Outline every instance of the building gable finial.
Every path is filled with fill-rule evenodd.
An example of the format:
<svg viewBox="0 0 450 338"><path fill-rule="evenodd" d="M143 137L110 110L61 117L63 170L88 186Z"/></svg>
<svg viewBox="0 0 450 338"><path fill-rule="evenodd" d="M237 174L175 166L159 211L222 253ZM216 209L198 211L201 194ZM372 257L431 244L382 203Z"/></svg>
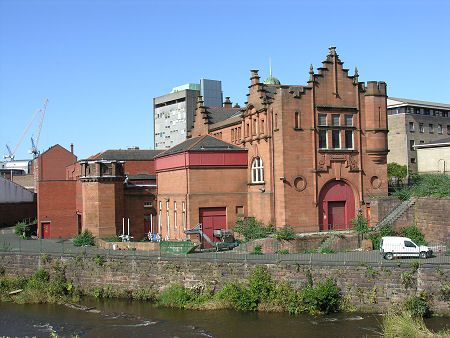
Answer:
<svg viewBox="0 0 450 338"><path fill-rule="evenodd" d="M270 79L272 77L272 73L271 62L271 58L269 55L269 73Z"/></svg>

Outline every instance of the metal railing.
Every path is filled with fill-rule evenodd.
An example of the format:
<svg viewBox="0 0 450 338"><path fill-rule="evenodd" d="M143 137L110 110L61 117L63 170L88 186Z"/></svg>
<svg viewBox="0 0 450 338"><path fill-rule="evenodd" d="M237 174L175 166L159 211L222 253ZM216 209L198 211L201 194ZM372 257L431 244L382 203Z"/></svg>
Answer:
<svg viewBox="0 0 450 338"><path fill-rule="evenodd" d="M394 264L405 263L409 264L414 261L418 261L422 264L450 264L450 244L432 247L433 253L432 257L393 257L393 261L383 257L379 250L362 251L356 248L355 242L342 239L336 233L336 240L323 246L324 241L311 238L300 241L285 241L274 238L269 238L236 244L230 242L228 250L224 244L201 251L197 250L191 253L184 253L188 251L178 250L182 253L167 252L164 248L164 242L155 250L114 250L114 242L108 243L106 249L94 246L77 247L73 246L72 240L64 239L46 239L24 240L17 236L0 236L0 253L25 254L45 254L70 256L105 257L129 257L159 259L173 259L214 261L228 261L248 263L273 263L288 262L302 264L338 264L342 265L353 264ZM177 247L192 247L192 242L178 242Z"/></svg>

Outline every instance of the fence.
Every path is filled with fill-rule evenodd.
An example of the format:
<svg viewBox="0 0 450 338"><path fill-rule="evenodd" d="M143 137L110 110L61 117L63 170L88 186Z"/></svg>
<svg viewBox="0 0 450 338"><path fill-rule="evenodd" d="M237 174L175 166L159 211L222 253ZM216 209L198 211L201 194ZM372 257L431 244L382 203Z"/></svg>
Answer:
<svg viewBox="0 0 450 338"><path fill-rule="evenodd" d="M190 253L186 253L193 244L189 242L176 242L179 254L168 252L164 248L170 246L170 242L162 242L158 250L114 250L114 243L108 243L105 249L94 246L75 247L70 239L45 239L25 240L15 236L0 236L0 252L22 254L80 255L90 257L130 257L160 259L174 259L214 261L231 261L247 263L277 263L288 262L302 264L377 264L381 265L388 264L410 263L417 260L422 264L450 264L450 254L449 245L432 247L433 253L432 257L393 257L393 260L388 260L381 255L379 250L363 251L355 250L355 245L348 241L343 240L328 246L321 246L319 241L312 239L305 240L293 245L286 241L271 238L247 243L241 243L237 248L233 242L228 245Z"/></svg>

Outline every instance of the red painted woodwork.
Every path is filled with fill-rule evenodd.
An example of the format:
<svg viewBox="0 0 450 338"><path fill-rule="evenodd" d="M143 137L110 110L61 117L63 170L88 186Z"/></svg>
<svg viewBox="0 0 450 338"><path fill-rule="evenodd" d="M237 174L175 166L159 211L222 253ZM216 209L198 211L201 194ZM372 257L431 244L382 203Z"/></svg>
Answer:
<svg viewBox="0 0 450 338"><path fill-rule="evenodd" d="M354 218L355 214L355 199L353 191L349 185L343 181L334 180L327 183L322 189L319 195L319 212L320 220L319 218L320 230L335 229L343 229L351 227L350 220Z"/></svg>
<svg viewBox="0 0 450 338"><path fill-rule="evenodd" d="M218 151L212 152L188 152L160 157L155 159L155 168L157 172L163 170L188 167L191 166L247 166L247 149L242 151L227 151L222 152Z"/></svg>
<svg viewBox="0 0 450 338"><path fill-rule="evenodd" d="M331 224L333 228L333 229L340 228L345 228L346 221L345 218L345 201L331 201L333 202L328 202L328 206L329 224Z"/></svg>
<svg viewBox="0 0 450 338"><path fill-rule="evenodd" d="M145 214L144 217L144 233L148 234L146 233L152 232L153 234L154 229L151 229L152 222L151 217L152 219L152 215L150 214Z"/></svg>
<svg viewBox="0 0 450 338"><path fill-rule="evenodd" d="M218 229L226 229L226 210L225 206L220 208L199 208L199 221L202 225L202 230L211 240L215 242L220 241L213 236L213 230ZM202 244L204 248L208 248L212 246L204 239L202 239Z"/></svg>
<svg viewBox="0 0 450 338"><path fill-rule="evenodd" d="M46 239L50 238L50 222L41 222L42 234L42 238Z"/></svg>

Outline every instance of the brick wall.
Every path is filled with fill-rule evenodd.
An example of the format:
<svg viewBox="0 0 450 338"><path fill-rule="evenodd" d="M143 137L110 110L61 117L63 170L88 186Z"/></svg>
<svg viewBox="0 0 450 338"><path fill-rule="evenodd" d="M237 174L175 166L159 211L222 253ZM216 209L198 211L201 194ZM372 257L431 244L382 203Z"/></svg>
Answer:
<svg viewBox="0 0 450 338"><path fill-rule="evenodd" d="M0 226L11 226L15 225L17 221L27 218L35 218L37 215L37 202L23 202L19 203L0 203Z"/></svg>
<svg viewBox="0 0 450 338"><path fill-rule="evenodd" d="M76 181L67 181L42 181L38 182L38 190L41 195L38 202L38 235L41 236L41 222L50 222L50 238L56 238L60 237L64 238L68 238L78 234L78 227L76 211L76 202L75 198L76 194Z"/></svg>
<svg viewBox="0 0 450 338"><path fill-rule="evenodd" d="M425 292L432 296L431 304L435 312L448 314L450 310L449 304L440 298L443 285L450 275L450 268L446 266L435 266L429 265L421 267L412 274L412 283L408 287L402 280L402 273L412 272L410 264L398 266L394 264L381 266L359 265L352 266L330 265L325 264L314 266L291 263L275 264L247 264L218 261L205 262L185 259L165 261L150 257L140 259L135 257L105 258L105 262L101 265L89 257L78 256L48 257L44 260L38 255L18 255L0 252L0 266L4 267L7 275L17 276L22 274L30 275L42 268L52 272L56 259L61 259L65 267L65 273L68 280L86 290L111 287L112 289L129 290L152 286L161 289L173 283L178 283L190 288L200 282L207 282L219 291L227 281L245 281L256 267L265 266L275 281L290 281L295 287L300 287L307 282L309 273L315 283L331 277L335 280L345 298L358 309L372 312L384 310L394 303L403 301L409 296Z"/></svg>
<svg viewBox="0 0 450 338"><path fill-rule="evenodd" d="M414 206L416 226L425 234L425 237L429 244L449 244L450 224L450 198L419 198Z"/></svg>

